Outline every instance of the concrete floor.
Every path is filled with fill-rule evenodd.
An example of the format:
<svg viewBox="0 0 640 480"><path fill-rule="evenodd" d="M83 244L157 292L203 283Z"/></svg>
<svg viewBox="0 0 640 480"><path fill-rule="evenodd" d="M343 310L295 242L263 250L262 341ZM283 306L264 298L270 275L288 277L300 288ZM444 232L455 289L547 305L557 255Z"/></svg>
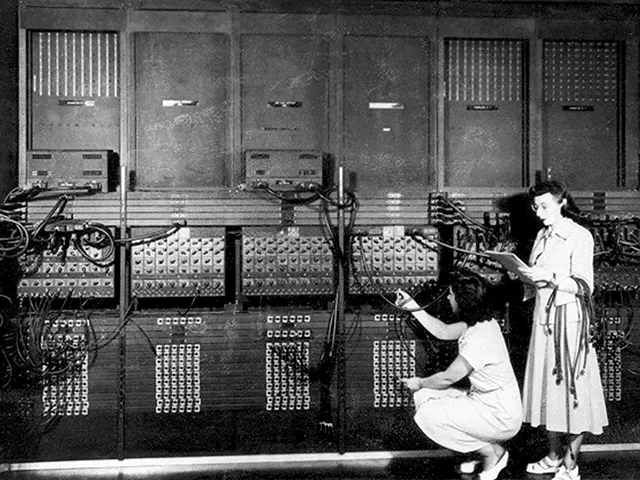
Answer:
<svg viewBox="0 0 640 480"><path fill-rule="evenodd" d="M17 464L9 467L16 470L2 471L0 478L10 480L52 479L59 480L246 480L355 480L374 479L397 480L473 480L473 476L456 474L453 469L459 459L446 453L417 458L359 459L353 456L342 460L324 460L289 457L279 462L272 459L263 463L237 463L225 465L214 461L209 463L204 459L198 457L173 459L146 459L137 465L135 461L128 460L123 462L85 462ZM640 479L640 450L628 451L582 452L579 463L583 480L607 480ZM536 476L525 473L525 463L532 459L512 456L509 464L499 477L503 480L551 480L551 475Z"/></svg>

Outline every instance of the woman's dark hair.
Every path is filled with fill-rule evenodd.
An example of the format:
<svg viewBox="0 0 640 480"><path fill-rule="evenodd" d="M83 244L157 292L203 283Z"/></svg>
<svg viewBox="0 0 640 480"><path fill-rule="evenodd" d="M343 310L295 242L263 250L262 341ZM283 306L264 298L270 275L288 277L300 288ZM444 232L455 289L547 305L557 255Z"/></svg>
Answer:
<svg viewBox="0 0 640 480"><path fill-rule="evenodd" d="M455 296L458 307L457 318L470 326L472 326L479 322L485 321L493 318L493 314L488 297L489 289L489 285L483 278L476 274L455 272L451 277L450 282L451 288Z"/></svg>
<svg viewBox="0 0 640 480"><path fill-rule="evenodd" d="M535 197L549 193L560 201L566 198L566 203L561 210L562 215L575 219L580 216L580 211L572 197L560 182L555 180L548 180L546 181L542 181L537 183L529 189L529 195L532 201L534 197Z"/></svg>

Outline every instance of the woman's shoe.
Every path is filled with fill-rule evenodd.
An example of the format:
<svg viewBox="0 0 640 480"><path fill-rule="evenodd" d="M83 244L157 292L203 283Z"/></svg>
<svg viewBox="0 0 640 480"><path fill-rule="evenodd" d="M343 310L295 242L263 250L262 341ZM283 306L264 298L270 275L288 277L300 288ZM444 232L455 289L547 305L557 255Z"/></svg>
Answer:
<svg viewBox="0 0 640 480"><path fill-rule="evenodd" d="M576 465L573 469L569 470L563 465L558 471L555 475L552 480L580 480L581 478L578 467Z"/></svg>
<svg viewBox="0 0 640 480"><path fill-rule="evenodd" d="M544 474L555 473L559 471L562 463L562 459L553 460L548 455L536 462L527 464L526 471L527 473L536 474Z"/></svg>
<svg viewBox="0 0 640 480"><path fill-rule="evenodd" d="M481 461L478 460L470 460L461 463L454 468L458 474L473 474L476 470Z"/></svg>
<svg viewBox="0 0 640 480"><path fill-rule="evenodd" d="M488 470L481 471L478 475L478 480L496 480L500 473L506 466L508 462L509 457L509 453L505 450L503 455L496 464L495 466Z"/></svg>

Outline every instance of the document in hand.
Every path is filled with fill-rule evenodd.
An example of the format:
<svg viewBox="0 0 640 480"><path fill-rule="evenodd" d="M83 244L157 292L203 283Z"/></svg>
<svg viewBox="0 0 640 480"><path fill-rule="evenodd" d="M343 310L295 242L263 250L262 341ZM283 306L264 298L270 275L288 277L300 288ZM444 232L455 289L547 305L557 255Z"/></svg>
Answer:
<svg viewBox="0 0 640 480"><path fill-rule="evenodd" d="M512 252L484 251L493 260L501 264L507 270L518 276L519 279L527 283L533 283L522 273L529 270L531 268Z"/></svg>

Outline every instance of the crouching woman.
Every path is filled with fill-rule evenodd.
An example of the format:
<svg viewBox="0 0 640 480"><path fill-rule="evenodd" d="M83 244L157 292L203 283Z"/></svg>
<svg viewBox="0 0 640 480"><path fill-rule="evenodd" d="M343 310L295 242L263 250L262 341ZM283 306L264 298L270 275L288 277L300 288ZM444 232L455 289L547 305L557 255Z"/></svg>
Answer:
<svg viewBox="0 0 640 480"><path fill-rule="evenodd" d="M522 424L522 406L520 392L509 357L507 348L499 325L488 306L487 297L487 287L481 278L470 275L454 277L450 287L448 298L457 321L453 323L445 323L421 309L407 293L401 290L397 292L396 304L403 309L410 311L417 321L438 339L458 341L458 355L446 370L425 378L415 377L401 379L405 386L414 392L415 422L429 438L446 448L475 457L459 465L460 473L472 473L479 468L478 479L483 480L495 480L507 464L509 455L502 443L516 435ZM453 385L465 377L469 379L470 389L460 389Z"/></svg>

